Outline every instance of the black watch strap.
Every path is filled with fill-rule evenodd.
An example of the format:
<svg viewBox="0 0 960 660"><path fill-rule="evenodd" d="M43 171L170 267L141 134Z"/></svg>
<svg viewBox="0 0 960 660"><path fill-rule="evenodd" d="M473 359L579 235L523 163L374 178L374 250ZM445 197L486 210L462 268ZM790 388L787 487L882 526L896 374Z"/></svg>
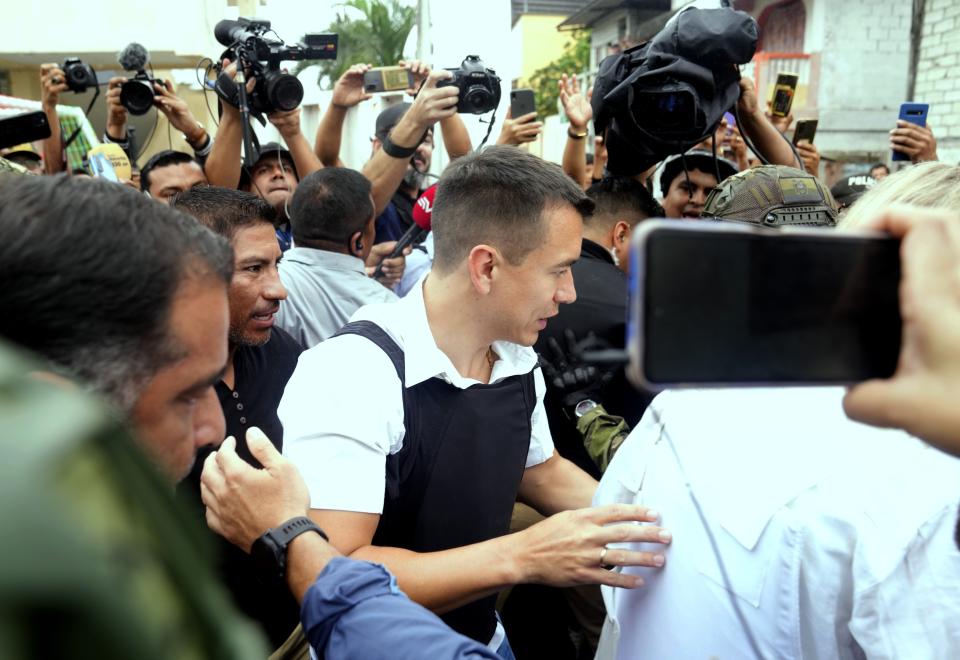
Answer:
<svg viewBox="0 0 960 660"><path fill-rule="evenodd" d="M305 516L298 516L287 521L280 526L269 530L268 533L272 533L276 542L285 547L295 538L301 534L308 531L315 531L327 541L329 542L329 538L321 528L311 519Z"/></svg>
<svg viewBox="0 0 960 660"><path fill-rule="evenodd" d="M321 528L312 520L305 516L300 516L291 519L279 526L268 530L258 539L254 542L251 552L256 562L261 566L262 570L273 572L282 580L286 575L287 550L290 543L297 537L306 532L313 531L319 534L324 540L329 542L329 538Z"/></svg>
<svg viewBox="0 0 960 660"><path fill-rule="evenodd" d="M410 158L417 150L419 144L412 147L403 147L395 144L391 139L389 135L384 137L382 144L382 149L390 156L396 158Z"/></svg>

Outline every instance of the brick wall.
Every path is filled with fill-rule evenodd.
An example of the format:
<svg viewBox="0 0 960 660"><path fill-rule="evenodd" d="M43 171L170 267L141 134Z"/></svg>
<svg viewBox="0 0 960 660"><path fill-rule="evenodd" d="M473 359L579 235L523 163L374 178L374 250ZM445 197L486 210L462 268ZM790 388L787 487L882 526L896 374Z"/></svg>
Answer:
<svg viewBox="0 0 960 660"><path fill-rule="evenodd" d="M906 98L909 75L909 58L911 3L904 0L846 0L842 2L815 0L823 11L820 74L818 93L820 124L817 141L822 152L845 159L884 160L889 155L888 131L894 127L900 105Z"/></svg>
<svg viewBox="0 0 960 660"><path fill-rule="evenodd" d="M925 13L914 97L915 101L930 104L928 120L938 141L938 150L941 161L960 163L960 3L955 0L926 0Z"/></svg>

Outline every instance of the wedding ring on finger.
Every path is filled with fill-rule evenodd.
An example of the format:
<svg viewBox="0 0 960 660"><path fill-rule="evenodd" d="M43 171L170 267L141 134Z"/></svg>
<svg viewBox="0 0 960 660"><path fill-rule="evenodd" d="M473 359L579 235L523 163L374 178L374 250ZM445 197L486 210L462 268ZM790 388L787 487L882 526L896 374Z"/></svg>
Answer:
<svg viewBox="0 0 960 660"><path fill-rule="evenodd" d="M599 568L606 570L611 570L617 567L612 564L608 564L604 562L608 549L605 545L601 550L599 560Z"/></svg>

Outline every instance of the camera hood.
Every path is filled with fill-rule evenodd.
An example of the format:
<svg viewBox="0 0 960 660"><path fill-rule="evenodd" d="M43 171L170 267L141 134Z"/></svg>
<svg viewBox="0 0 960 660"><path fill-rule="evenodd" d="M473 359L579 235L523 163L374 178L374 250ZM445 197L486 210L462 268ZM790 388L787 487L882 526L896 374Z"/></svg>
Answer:
<svg viewBox="0 0 960 660"><path fill-rule="evenodd" d="M670 155L683 152L709 136L724 115L739 99L739 73L736 66L750 61L755 52L758 35L757 22L746 13L729 9L707 9L689 8L680 12L651 41L605 59L601 63L592 98L595 132L599 135L607 131L608 169L615 174L631 176L641 172Z"/></svg>

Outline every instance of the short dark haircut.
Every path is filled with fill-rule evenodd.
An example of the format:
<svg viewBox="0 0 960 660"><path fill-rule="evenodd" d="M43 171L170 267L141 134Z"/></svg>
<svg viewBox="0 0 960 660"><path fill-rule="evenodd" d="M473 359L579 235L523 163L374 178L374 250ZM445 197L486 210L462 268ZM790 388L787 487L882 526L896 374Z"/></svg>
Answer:
<svg viewBox="0 0 960 660"><path fill-rule="evenodd" d="M550 207L569 204L584 218L592 213L594 205L577 183L564 173L559 165L548 162L514 146L504 145L490 147L481 152L461 157L450 164L438 183L431 219L435 245L434 268L449 272L465 259L473 247L480 244L496 245L510 264L518 264L544 240L545 230L542 213Z"/></svg>
<svg viewBox="0 0 960 660"><path fill-rule="evenodd" d="M319 170L307 176L298 184L290 205L290 216L291 231L296 244L309 246L312 242L325 241L344 244L355 232L362 232L373 216L374 209L370 200L371 185L368 179L357 171L345 168L330 167Z"/></svg>
<svg viewBox="0 0 960 660"><path fill-rule="evenodd" d="M140 170L140 183L141 191L148 192L150 187L150 179L152 171L159 168L186 163L195 163L199 165L195 158L187 153L173 150L165 150L153 155Z"/></svg>
<svg viewBox="0 0 960 660"><path fill-rule="evenodd" d="M879 168L884 168L888 173L890 172L889 168L886 164L881 162L877 162L870 166L869 170L867 171L871 172L876 169Z"/></svg>
<svg viewBox="0 0 960 660"><path fill-rule="evenodd" d="M227 286L232 274L232 252L228 243L188 216L122 186L97 179L77 179L62 175L53 177L5 177L0 180L0 276L5 284L0 291L0 336L40 354L56 370L103 394L124 411L130 411L146 384L159 369L181 357L183 348L169 337L169 319L176 290L186 278L213 277Z"/></svg>
<svg viewBox="0 0 960 660"><path fill-rule="evenodd" d="M585 192L593 201L595 205L593 216L586 222L595 227L612 227L615 222L624 220L633 225L647 218L664 216L664 210L645 186L631 177L623 176L609 176L594 184Z"/></svg>
<svg viewBox="0 0 960 660"><path fill-rule="evenodd" d="M215 186L199 186L178 194L171 200L171 206L194 217L213 232L231 240L238 229L263 223L275 224L277 214L274 208L263 199L252 193Z"/></svg>

